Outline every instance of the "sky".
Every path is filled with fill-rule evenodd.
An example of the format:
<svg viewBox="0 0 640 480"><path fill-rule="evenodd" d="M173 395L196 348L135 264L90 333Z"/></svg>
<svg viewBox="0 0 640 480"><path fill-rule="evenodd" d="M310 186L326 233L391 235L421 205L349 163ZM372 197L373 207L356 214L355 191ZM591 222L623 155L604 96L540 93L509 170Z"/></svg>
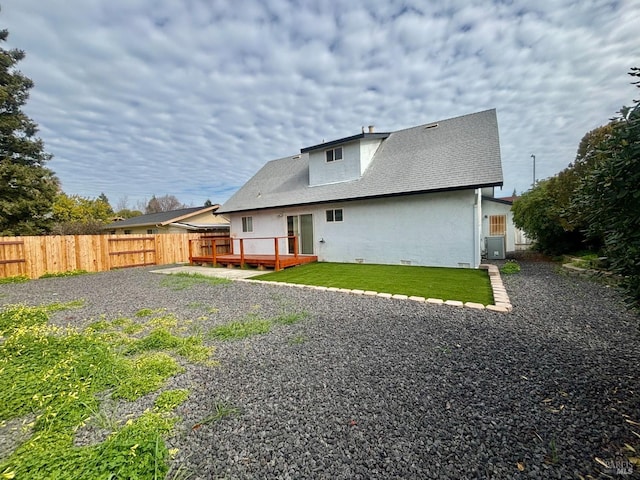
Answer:
<svg viewBox="0 0 640 480"><path fill-rule="evenodd" d="M1 0L0 27L10 31L4 48L20 48L27 54L17 67L35 83L24 111L37 123L47 151L55 156L48 164L60 179L64 193L94 198L105 192L113 207L135 208L154 196L173 195L188 206L224 202L268 161L298 153L302 148L360 133L363 126L374 125L377 132L393 131L493 108L497 110L505 186L495 196L508 196L531 188L534 160L537 180L554 175L573 162L579 142L586 132L604 124L639 94L627 72L640 64L640 0L504 0L492 1L458 0L318 0L172 0Z"/></svg>

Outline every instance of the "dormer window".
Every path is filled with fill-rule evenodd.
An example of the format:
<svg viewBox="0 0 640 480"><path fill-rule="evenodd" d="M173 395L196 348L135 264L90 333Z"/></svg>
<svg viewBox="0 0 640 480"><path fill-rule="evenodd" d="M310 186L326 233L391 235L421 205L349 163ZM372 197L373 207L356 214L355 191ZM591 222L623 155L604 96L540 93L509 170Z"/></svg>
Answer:
<svg viewBox="0 0 640 480"><path fill-rule="evenodd" d="M326 159L327 163L336 161L344 159L343 158L343 151L342 147L335 147L337 148L330 149L325 151Z"/></svg>

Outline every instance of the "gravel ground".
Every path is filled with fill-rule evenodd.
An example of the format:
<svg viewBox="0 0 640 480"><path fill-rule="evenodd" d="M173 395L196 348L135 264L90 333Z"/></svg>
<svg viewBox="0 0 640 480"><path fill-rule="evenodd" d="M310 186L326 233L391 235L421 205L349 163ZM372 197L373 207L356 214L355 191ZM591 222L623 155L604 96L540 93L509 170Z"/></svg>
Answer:
<svg viewBox="0 0 640 480"><path fill-rule="evenodd" d="M507 314L295 288L235 282L224 286L198 285L178 292L159 285L165 276L150 273L149 268L121 270L77 277L48 279L0 287L0 303L39 304L85 298L84 308L56 313L56 323L83 325L100 317L131 316L141 308L163 308L183 319L201 319L203 328L242 318L253 311L267 318L285 312L307 311L310 317L294 325L275 327L270 333L236 342L215 342L219 367L189 366L186 372L172 379L167 388L190 388L191 398L176 410L183 419L169 445L179 449L173 469L194 479L291 478L363 479L368 478L436 479L487 478L611 478L593 458L614 459L626 442L640 449L639 428L625 420L640 421L639 318L626 311L616 290L604 285L558 274L553 265L542 262L521 262L522 273L503 278L515 311ZM192 429L221 402L238 408L239 414ZM152 404L155 395L120 408L138 412Z"/></svg>

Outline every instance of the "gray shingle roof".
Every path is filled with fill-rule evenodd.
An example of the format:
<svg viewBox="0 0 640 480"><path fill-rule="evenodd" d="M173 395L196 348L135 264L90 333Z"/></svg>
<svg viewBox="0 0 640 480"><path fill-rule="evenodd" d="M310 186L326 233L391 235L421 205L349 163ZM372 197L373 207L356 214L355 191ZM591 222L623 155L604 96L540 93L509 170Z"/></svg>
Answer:
<svg viewBox="0 0 640 480"><path fill-rule="evenodd" d="M202 206L185 208L171 211L143 215L108 224L103 227L105 229L110 229L128 227L134 227L165 224L172 223L179 219L183 220L190 217L208 210L209 209L213 212L219 206L216 205L208 207Z"/></svg>
<svg viewBox="0 0 640 480"><path fill-rule="evenodd" d="M492 109L485 111L431 123L390 133L378 149L365 173L357 180L309 187L309 157L307 153L270 161L220 208L219 213L225 213L306 204L379 197L490 186L501 186L503 182L496 111ZM426 128L436 124L437 128Z"/></svg>

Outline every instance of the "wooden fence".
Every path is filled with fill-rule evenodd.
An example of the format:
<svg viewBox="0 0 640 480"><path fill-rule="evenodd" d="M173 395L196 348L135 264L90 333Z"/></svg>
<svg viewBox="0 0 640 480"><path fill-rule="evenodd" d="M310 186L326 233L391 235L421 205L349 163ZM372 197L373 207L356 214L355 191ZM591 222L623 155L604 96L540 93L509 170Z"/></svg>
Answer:
<svg viewBox="0 0 640 480"><path fill-rule="evenodd" d="M85 270L89 272L96 272L119 268L148 265L160 265L176 263L189 262L189 240L199 239L205 234L195 233L183 234L113 235L27 236L23 237L0 237L0 278L22 275L32 278L38 278L46 273L57 273L75 270Z"/></svg>

